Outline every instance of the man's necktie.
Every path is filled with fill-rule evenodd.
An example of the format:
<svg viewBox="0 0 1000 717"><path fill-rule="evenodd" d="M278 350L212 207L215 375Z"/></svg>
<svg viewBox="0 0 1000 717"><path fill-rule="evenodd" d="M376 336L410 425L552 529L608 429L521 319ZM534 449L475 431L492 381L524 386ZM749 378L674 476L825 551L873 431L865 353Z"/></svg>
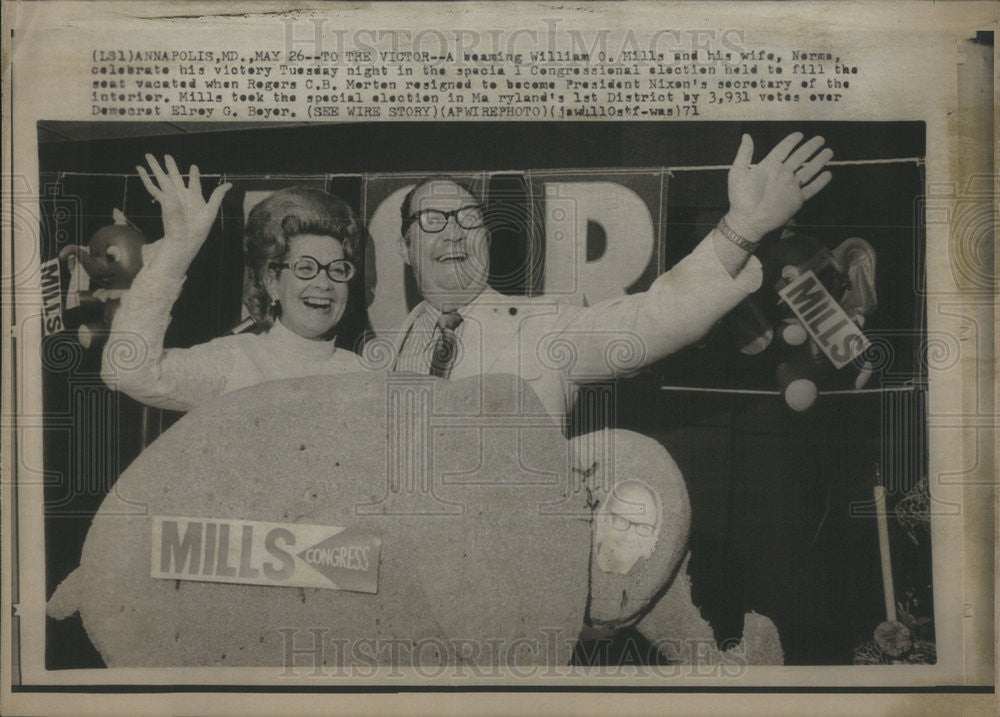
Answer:
<svg viewBox="0 0 1000 717"><path fill-rule="evenodd" d="M438 320L436 325L440 333L434 348L431 361L430 375L448 379L455 359L457 347L457 338L455 330L463 321L462 316L456 311L442 313Z"/></svg>

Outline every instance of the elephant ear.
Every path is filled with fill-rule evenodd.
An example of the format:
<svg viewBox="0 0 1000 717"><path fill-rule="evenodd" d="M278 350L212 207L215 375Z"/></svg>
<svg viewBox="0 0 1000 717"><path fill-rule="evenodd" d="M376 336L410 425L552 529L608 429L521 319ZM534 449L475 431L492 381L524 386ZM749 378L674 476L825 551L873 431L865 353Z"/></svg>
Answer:
<svg viewBox="0 0 1000 717"><path fill-rule="evenodd" d="M596 630L615 630L635 624L648 611L671 582L687 550L691 511L686 487L680 470L665 448L656 440L628 430L606 429L576 437L572 442L572 450L580 466L594 466L587 483L598 509L593 525L589 599L587 621ZM651 554L623 556L628 567L622 572L611 567L611 562L599 559L598 554L609 547L603 542L613 535L607 521L600 520L603 506L610 499L616 485L642 483L655 497L656 520Z"/></svg>
<svg viewBox="0 0 1000 717"><path fill-rule="evenodd" d="M864 318L872 313L877 305L877 296L875 280L877 263L875 250L867 241L858 237L853 237L844 241L833 250L834 260L842 272L847 274L850 280L850 286L840 301L842 307L859 325L864 326Z"/></svg>

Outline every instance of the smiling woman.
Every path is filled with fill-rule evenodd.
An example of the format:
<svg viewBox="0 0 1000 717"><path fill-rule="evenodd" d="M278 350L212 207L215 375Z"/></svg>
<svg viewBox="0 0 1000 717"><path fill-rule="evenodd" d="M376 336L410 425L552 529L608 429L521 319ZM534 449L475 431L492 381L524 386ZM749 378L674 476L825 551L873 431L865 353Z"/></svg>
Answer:
<svg viewBox="0 0 1000 717"><path fill-rule="evenodd" d="M334 328L345 310L348 293L346 283L354 273L353 265L344 256L344 249L340 241L329 236L313 234L302 234L290 238L287 261L269 264L266 280L269 294L276 307L280 307L281 314L280 321L298 335L311 339L321 339ZM321 257L332 257L325 263Z"/></svg>
<svg viewBox="0 0 1000 717"><path fill-rule="evenodd" d="M335 328L345 312L350 294L349 281L355 277L362 250L359 223L350 206L339 198L318 189L295 186L276 191L254 207L248 218L244 245L248 268L245 293L247 308L259 326L270 329L277 321L297 335L314 340L332 339Z"/></svg>
<svg viewBox="0 0 1000 717"><path fill-rule="evenodd" d="M270 380L361 371L356 354L336 347L336 328L348 310L356 269L364 254L357 215L345 201L321 190L294 186L275 192L251 210L246 229L246 306L262 333L226 336L188 349L163 349L163 337L188 267L207 237L229 184L218 187L206 202L202 195L198 168L192 165L187 185L171 156L165 158L166 172L152 156L146 155L153 177L139 167L141 180L163 211L164 239L146 248L143 267L116 317L103 355L102 376L107 384L146 404L181 411L212 402L223 394Z"/></svg>

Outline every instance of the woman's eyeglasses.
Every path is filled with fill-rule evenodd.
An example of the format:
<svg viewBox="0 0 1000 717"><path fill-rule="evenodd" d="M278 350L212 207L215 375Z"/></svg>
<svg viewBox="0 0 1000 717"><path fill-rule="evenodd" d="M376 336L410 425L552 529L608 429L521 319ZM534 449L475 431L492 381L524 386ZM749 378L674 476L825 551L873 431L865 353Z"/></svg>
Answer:
<svg viewBox="0 0 1000 717"><path fill-rule="evenodd" d="M453 210L447 211L435 209L422 209L410 217L410 221L416 220L423 231L429 233L437 233L443 231L447 224L450 217L454 217L459 227L466 229L474 229L483 226L484 222L482 207L478 205L467 205Z"/></svg>
<svg viewBox="0 0 1000 717"><path fill-rule="evenodd" d="M355 274L356 268L349 260L343 259L334 260L326 264L322 264L314 258L306 255L298 258L292 263L271 263L270 267L276 269L291 269L293 275L302 280L310 280L316 277L321 270L325 271L330 280L337 283L344 283L350 280Z"/></svg>

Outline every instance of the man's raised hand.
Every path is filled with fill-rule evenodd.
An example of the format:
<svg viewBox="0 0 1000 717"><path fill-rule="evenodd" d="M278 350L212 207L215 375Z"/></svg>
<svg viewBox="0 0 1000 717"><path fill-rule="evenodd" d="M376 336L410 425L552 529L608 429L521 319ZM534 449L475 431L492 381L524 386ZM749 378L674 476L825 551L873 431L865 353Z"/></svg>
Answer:
<svg viewBox="0 0 1000 717"><path fill-rule="evenodd" d="M784 139L758 164L752 165L753 142L749 135L744 134L736 157L728 175L728 191L730 207L726 220L732 229L750 241L757 241L766 233L784 225L792 218L806 200L812 197L828 184L832 177L831 172L822 170L834 155L830 148L820 150L825 140L818 136L802 143L803 133L795 132Z"/></svg>

